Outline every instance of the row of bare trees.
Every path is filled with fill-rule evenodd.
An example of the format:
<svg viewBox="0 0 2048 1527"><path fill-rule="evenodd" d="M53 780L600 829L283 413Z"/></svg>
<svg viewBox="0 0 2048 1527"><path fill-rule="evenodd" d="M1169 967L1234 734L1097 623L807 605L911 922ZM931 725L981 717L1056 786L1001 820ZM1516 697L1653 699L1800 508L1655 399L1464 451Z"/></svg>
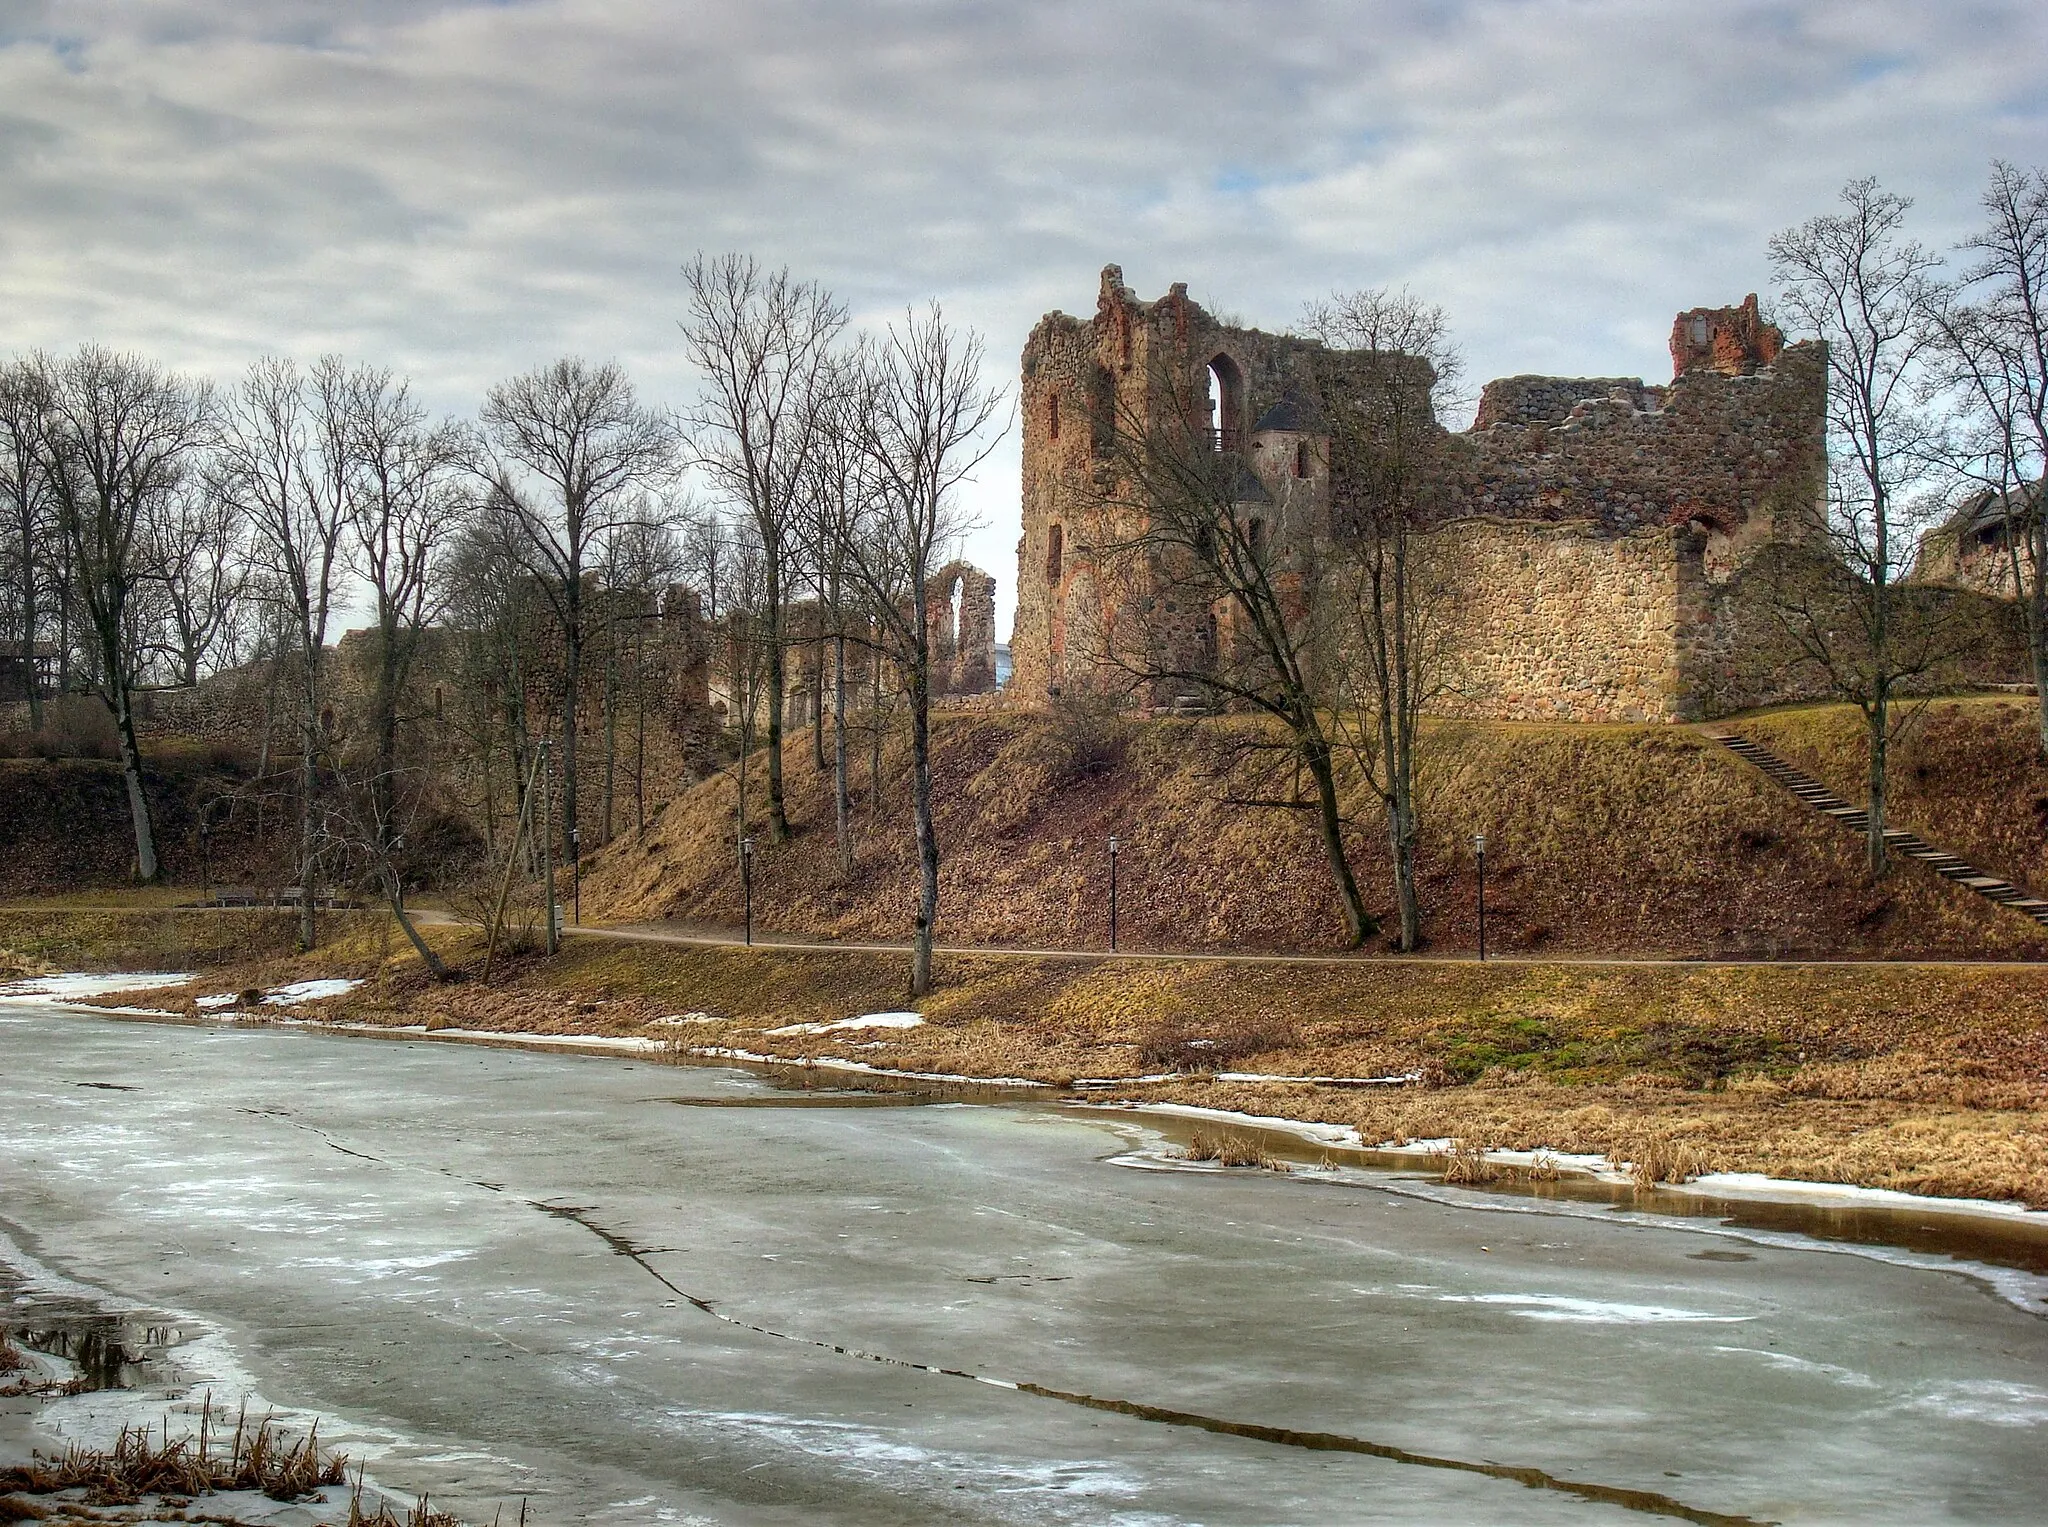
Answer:
<svg viewBox="0 0 2048 1527"><path fill-rule="evenodd" d="M906 702L912 825L920 881L909 988L914 996L928 990L939 907L940 851L932 801L930 600L933 581L968 527L958 490L997 442L1006 394L983 381L984 349L980 336L953 328L937 304L847 341L845 308L821 287L741 255L696 258L684 271L690 299L683 340L707 385L685 419L694 459L731 515L726 583L749 620L732 669L742 735L738 837L746 836L746 761L757 706L765 718L766 824L772 842L790 836L783 770L789 656L801 641L831 656L814 664L829 698L811 696L813 760L831 778L837 859L842 876L853 869L849 754L856 669L867 669L871 790L879 789L883 705L897 694ZM791 613L800 596L806 608L803 631L792 630Z"/></svg>
<svg viewBox="0 0 2048 1527"><path fill-rule="evenodd" d="M500 814L517 816L540 742L552 740L565 862L579 861L594 787L609 838L620 758L629 758L636 819L644 823L646 694L663 683L645 631L672 582L695 585L741 732L739 780L765 731L768 833L789 835L782 762L791 655L798 640L829 652L838 859L852 872L848 758L853 674L867 673L872 782L880 779L882 718L898 690L906 698L921 895L914 988L928 985L940 863L930 800L928 588L964 529L956 489L992 445L1003 394L983 384L981 340L950 325L936 305L849 340L844 308L815 285L733 255L691 261L682 342L704 381L698 401L677 415L642 401L622 368L566 358L492 387L474 423L432 418L404 380L372 367L266 359L220 389L94 346L66 358L32 355L0 367L0 503L5 507L4 642L38 728L50 692L97 691L116 723L142 881L161 874L135 711L142 690L190 685L261 656L288 706L302 944L312 946L320 885L343 874L377 887L428 964L439 965L404 910L404 845L432 795L471 808L494 855ZM369 669L357 713L337 723L333 647L343 620L367 610ZM457 678L442 757L421 741L413 679L430 644L436 673ZM594 679L605 739L595 788L585 752ZM813 736L822 761L827 723L813 698Z"/></svg>

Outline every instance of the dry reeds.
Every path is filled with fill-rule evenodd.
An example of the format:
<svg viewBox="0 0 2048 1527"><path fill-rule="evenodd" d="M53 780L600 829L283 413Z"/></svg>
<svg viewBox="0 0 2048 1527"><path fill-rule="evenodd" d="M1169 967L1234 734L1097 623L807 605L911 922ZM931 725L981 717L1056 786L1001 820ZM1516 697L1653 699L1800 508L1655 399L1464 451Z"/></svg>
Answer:
<svg viewBox="0 0 2048 1527"><path fill-rule="evenodd" d="M133 1505L147 1495L192 1496L223 1491L256 1491L278 1501L297 1501L325 1486L344 1482L346 1461L342 1454L321 1455L316 1427L304 1438L293 1442L267 1417L251 1430L244 1412L238 1419L231 1441L223 1452L212 1428L211 1404L203 1406L197 1437L171 1437L167 1418L161 1432L148 1426L123 1428L110 1450L73 1445L55 1459L38 1452L29 1465L0 1470L0 1490L38 1496L82 1488L86 1505Z"/></svg>
<svg viewBox="0 0 2048 1527"><path fill-rule="evenodd" d="M1438 1158L1445 1182L1475 1185L1497 1181L1502 1174L1499 1166L1488 1158L1482 1148L1468 1139L1454 1137L1449 1151Z"/></svg>
<svg viewBox="0 0 2048 1527"><path fill-rule="evenodd" d="M1178 1155L1181 1159L1193 1161L1213 1161L1224 1167L1255 1168L1285 1173L1292 1170L1290 1165L1274 1157L1255 1140L1245 1135L1228 1133L1217 1135L1197 1130Z"/></svg>
<svg viewBox="0 0 2048 1527"><path fill-rule="evenodd" d="M1609 1162L1618 1170L1626 1170L1637 1188L1647 1190L1663 1183L1679 1184L1715 1170L1716 1164L1707 1151L1696 1142L1662 1133L1646 1132L1616 1142L1607 1152Z"/></svg>

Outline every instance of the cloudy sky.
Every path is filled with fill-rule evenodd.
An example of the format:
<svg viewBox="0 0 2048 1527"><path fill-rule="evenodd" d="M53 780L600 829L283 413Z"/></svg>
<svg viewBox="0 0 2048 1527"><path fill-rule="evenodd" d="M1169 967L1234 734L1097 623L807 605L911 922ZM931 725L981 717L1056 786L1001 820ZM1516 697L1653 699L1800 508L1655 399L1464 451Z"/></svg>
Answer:
<svg viewBox="0 0 2048 1527"><path fill-rule="evenodd" d="M1186 0L507 0L0 1L0 352L101 341L225 379L261 353L339 353L400 368L438 408L468 414L491 381L567 352L623 360L650 398L680 404L693 385L676 340L680 264L694 251L746 250L829 284L870 324L932 296L986 336L997 379L1009 381L1029 326L1049 308L1090 313L1099 268L1114 260L1143 296L1183 279L1212 308L1273 328L1331 289L1403 283L1448 307L1475 379L1516 372L1663 375L1672 313L1768 288L1768 234L1827 207L1844 179L1868 173L1916 199L1916 233L1944 248L1968 231L1988 162L2048 163L2048 5L2029 0L1406 0L1384 3ZM1017 453L1013 434L976 484L974 555L1008 587L1015 575Z"/></svg>

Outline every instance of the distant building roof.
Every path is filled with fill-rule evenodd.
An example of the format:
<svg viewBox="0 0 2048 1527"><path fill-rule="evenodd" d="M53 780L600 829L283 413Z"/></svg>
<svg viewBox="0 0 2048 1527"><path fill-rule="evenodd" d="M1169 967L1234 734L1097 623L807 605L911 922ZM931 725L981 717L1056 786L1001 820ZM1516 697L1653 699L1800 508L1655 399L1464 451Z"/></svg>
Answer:
<svg viewBox="0 0 2048 1527"><path fill-rule="evenodd" d="M1959 533L1980 532L2003 524L2009 516L2021 520L2029 518L2040 506L2044 490L2044 480L2038 479L2032 483L2007 491L1984 489L1963 501L1949 521L1950 528Z"/></svg>
<svg viewBox="0 0 2048 1527"><path fill-rule="evenodd" d="M1240 504L1270 504L1272 500L1260 479L1245 466L1240 459L1236 467L1232 485L1232 502Z"/></svg>

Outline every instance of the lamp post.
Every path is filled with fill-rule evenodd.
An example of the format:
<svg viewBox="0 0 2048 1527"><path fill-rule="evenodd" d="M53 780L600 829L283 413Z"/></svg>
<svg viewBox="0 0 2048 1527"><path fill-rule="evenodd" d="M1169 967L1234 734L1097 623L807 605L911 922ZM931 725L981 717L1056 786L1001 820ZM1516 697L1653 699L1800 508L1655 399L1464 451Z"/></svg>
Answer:
<svg viewBox="0 0 2048 1527"><path fill-rule="evenodd" d="M199 834L202 853L202 903L211 903L213 899L211 886L210 851L210 823L203 811L199 824Z"/></svg>
<svg viewBox="0 0 2048 1527"><path fill-rule="evenodd" d="M753 846L751 835L743 835L740 842L743 887L745 928L744 941L749 948L752 943L752 920L751 869Z"/></svg>
<svg viewBox="0 0 2048 1527"><path fill-rule="evenodd" d="M569 832L572 867L572 915L574 923L580 927L580 826L572 825Z"/></svg>
<svg viewBox="0 0 2048 1527"><path fill-rule="evenodd" d="M1118 879L1117 875L1119 846L1119 840L1114 834L1108 838L1109 870L1109 938L1111 952L1116 952L1118 947Z"/></svg>
<svg viewBox="0 0 2048 1527"><path fill-rule="evenodd" d="M1484 833L1478 833L1473 838L1477 866L1478 882L1478 959L1483 963L1486 958L1485 868L1486 864L1486 838Z"/></svg>

